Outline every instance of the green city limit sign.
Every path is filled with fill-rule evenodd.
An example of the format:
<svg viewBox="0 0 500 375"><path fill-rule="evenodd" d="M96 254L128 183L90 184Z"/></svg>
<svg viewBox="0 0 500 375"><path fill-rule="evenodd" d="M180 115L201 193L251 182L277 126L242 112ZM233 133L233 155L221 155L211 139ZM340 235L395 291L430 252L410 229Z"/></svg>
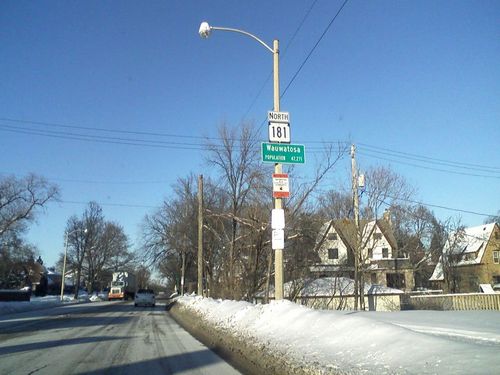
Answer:
<svg viewBox="0 0 500 375"><path fill-rule="evenodd" d="M262 145L262 161L265 162L275 163L296 164L301 164L305 163L305 145L290 144L270 143L263 142Z"/></svg>

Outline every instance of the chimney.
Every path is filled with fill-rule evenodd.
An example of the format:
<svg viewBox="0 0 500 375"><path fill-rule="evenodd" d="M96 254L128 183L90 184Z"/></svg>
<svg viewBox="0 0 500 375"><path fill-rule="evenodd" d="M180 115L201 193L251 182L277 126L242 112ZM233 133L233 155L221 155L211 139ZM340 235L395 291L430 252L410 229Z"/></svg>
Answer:
<svg viewBox="0 0 500 375"><path fill-rule="evenodd" d="M392 226L391 212L390 209L386 208L383 214L383 218L388 224Z"/></svg>

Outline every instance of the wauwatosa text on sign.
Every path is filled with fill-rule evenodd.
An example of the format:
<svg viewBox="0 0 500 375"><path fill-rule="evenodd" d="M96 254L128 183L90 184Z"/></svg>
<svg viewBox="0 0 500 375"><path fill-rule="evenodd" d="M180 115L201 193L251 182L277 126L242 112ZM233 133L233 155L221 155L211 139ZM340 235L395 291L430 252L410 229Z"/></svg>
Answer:
<svg viewBox="0 0 500 375"><path fill-rule="evenodd" d="M282 163L305 163L305 149L304 145L288 144L262 143L262 158L263 162Z"/></svg>

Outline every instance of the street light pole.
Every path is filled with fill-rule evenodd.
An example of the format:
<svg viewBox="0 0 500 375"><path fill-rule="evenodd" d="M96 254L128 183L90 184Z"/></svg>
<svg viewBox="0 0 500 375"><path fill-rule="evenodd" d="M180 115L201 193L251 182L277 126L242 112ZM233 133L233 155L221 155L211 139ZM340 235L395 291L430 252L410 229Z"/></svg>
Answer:
<svg viewBox="0 0 500 375"><path fill-rule="evenodd" d="M274 111L279 113L280 109L280 98L279 75L279 42L276 38L273 42L273 49L259 38L252 34L242 30L232 28L218 27L211 26L206 22L202 22L200 26L199 33L202 38L208 38L212 30L228 31L243 34L250 37L258 42L273 54L273 75ZM275 249L275 300L281 300L284 298L283 257L283 249ZM274 198L274 209L282 209L282 198ZM274 174L282 174L282 163L276 163L274 169Z"/></svg>
<svg viewBox="0 0 500 375"><path fill-rule="evenodd" d="M66 232L65 235L65 250L64 257L62 274L61 285L60 297L60 301L63 302L64 287L65 281L66 263L67 259L67 255L68 237L68 232Z"/></svg>
<svg viewBox="0 0 500 375"><path fill-rule="evenodd" d="M65 280L65 276L67 259L67 255L68 239L69 235L70 235L80 230L82 228L79 228L69 232L66 231L65 236L65 250L63 264L62 277L61 282L60 301L63 302L64 288ZM87 234L87 229L86 228L82 231Z"/></svg>

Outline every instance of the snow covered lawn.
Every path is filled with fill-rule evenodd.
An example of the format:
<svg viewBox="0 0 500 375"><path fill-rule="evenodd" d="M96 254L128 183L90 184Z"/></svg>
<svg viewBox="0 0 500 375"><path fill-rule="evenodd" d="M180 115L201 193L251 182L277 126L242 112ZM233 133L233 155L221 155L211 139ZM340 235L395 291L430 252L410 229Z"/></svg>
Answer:
<svg viewBox="0 0 500 375"><path fill-rule="evenodd" d="M273 302L267 305L254 305L250 303L188 296L183 296L176 301L182 312L194 314L224 333L237 337L266 353L273 353L304 368L308 368L307 373L327 374L332 373L356 374L360 373L383 374L495 374L500 368L500 311L425 311L369 312L315 310L286 301Z"/></svg>

